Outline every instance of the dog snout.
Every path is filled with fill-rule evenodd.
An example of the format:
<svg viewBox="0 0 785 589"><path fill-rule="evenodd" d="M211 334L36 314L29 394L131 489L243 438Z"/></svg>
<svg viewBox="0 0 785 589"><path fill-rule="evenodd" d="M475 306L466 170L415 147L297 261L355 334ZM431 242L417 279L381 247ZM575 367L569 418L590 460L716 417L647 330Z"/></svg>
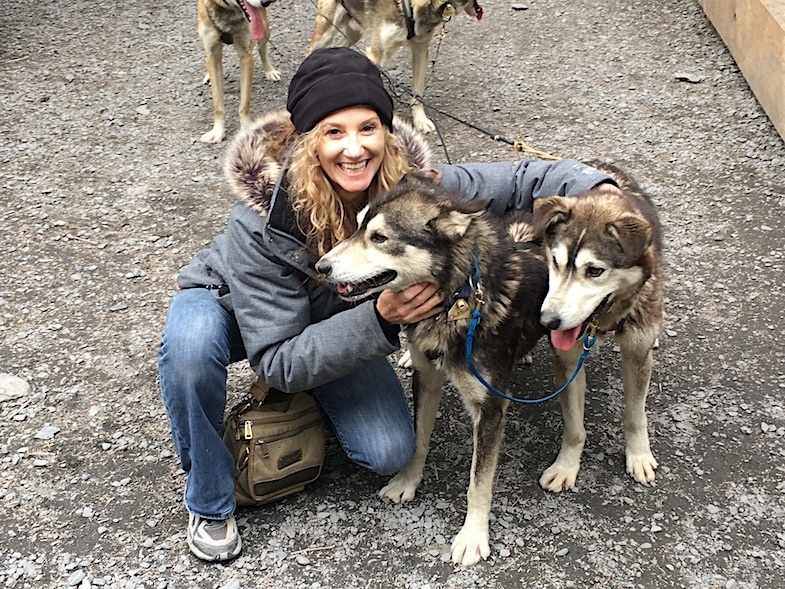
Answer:
<svg viewBox="0 0 785 589"><path fill-rule="evenodd" d="M315 269L319 274L329 275L332 269L332 265L329 260L324 258L320 258L315 265Z"/></svg>
<svg viewBox="0 0 785 589"><path fill-rule="evenodd" d="M540 322L546 329L553 330L558 330L560 326L561 322L560 318L557 314L547 311L542 311L540 318Z"/></svg>

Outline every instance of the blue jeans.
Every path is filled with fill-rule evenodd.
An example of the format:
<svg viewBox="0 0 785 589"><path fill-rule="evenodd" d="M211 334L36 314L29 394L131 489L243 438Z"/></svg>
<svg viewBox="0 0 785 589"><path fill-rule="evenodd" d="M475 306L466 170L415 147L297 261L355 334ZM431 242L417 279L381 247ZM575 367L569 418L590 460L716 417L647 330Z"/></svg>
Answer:
<svg viewBox="0 0 785 589"><path fill-rule="evenodd" d="M217 300L212 291L202 288L177 290L170 304L159 350L159 378L163 400L170 420L173 439L183 468L187 474L184 497L188 512L210 519L225 519L234 512L234 468L231 456L220 436L226 405L227 365L245 359L246 355L237 321ZM411 415L404 391L388 359L381 357L360 370L315 388L311 392L348 457L358 464L384 475L395 473L408 463L416 449Z"/></svg>

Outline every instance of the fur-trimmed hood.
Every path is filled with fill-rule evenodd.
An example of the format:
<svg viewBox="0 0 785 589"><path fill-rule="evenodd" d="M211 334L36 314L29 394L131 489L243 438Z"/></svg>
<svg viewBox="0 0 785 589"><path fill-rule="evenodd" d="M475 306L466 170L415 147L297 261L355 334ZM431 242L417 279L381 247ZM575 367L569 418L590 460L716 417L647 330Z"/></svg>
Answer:
<svg viewBox="0 0 785 589"><path fill-rule="evenodd" d="M266 115L258 119L249 127L240 132L226 149L223 167L225 176L230 187L235 195L246 202L250 207L263 215L267 214L275 186L282 171L289 139L295 131L287 111L281 110ZM431 150L424 138L407 122L395 116L393 122L393 132L402 142L410 165L414 171L431 169Z"/></svg>

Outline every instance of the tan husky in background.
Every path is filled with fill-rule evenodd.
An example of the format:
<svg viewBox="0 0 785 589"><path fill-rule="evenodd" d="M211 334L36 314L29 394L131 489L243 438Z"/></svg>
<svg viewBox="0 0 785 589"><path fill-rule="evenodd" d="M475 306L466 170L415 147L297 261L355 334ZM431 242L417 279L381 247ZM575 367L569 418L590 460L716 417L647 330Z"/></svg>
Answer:
<svg viewBox="0 0 785 589"><path fill-rule="evenodd" d="M266 78L275 81L280 80L280 73L273 65L267 52L267 45L270 33L266 7L275 0L197 0L198 31L205 50L207 72L204 83L210 82L214 117L214 128L202 135L200 141L207 143L218 143L223 140L225 132L224 87L222 57L224 44L234 44L239 58L240 72L240 94L239 113L241 125L245 126L251 122L250 111L251 89L254 69L253 50L256 44L262 61Z"/></svg>
<svg viewBox="0 0 785 589"><path fill-rule="evenodd" d="M309 51L334 45L352 46L365 35L369 43L366 53L370 59L383 68L403 44L408 41L412 54L412 90L422 97L425 86L425 77L428 64L428 48L436 27L462 9L479 20L482 16L482 9L476 0L317 0L317 12ZM427 117L422 102L414 101L412 107L412 117L415 128L426 133L436 130L433 122Z"/></svg>
<svg viewBox="0 0 785 589"><path fill-rule="evenodd" d="M571 376L583 349L582 335L589 326L596 326L598 335L613 332L621 352L621 366L625 405L623 423L626 442L626 470L637 481L645 484L653 482L658 464L650 449L645 404L652 371L652 355L662 323L663 287L660 272L661 232L655 206L635 182L615 167L596 162L589 164L611 175L618 183L624 195L596 189L580 196L534 199L534 223L539 233L544 233L543 244L549 272L549 289L541 308L540 322L548 329L555 352L555 375L559 387ZM575 485L585 441L584 414L585 375L583 368L560 397L564 422L563 442L557 459L540 478L541 487L554 492L569 489Z"/></svg>

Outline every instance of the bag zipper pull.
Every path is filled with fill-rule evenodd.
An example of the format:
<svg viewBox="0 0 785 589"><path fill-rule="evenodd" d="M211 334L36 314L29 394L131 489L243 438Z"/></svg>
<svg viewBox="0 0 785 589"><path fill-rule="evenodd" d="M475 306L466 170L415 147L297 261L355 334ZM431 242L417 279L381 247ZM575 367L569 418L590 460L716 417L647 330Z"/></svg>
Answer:
<svg viewBox="0 0 785 589"><path fill-rule="evenodd" d="M269 452L265 444L265 440L259 440L256 442L262 451L262 458L265 459L269 457Z"/></svg>
<svg viewBox="0 0 785 589"><path fill-rule="evenodd" d="M243 470L247 466L250 454L250 450L246 447L242 454L238 463L238 470Z"/></svg>
<svg viewBox="0 0 785 589"><path fill-rule="evenodd" d="M243 431L244 431L243 438L243 439L248 440L254 439L253 438L253 433L252 428L253 422L251 421L245 421Z"/></svg>

